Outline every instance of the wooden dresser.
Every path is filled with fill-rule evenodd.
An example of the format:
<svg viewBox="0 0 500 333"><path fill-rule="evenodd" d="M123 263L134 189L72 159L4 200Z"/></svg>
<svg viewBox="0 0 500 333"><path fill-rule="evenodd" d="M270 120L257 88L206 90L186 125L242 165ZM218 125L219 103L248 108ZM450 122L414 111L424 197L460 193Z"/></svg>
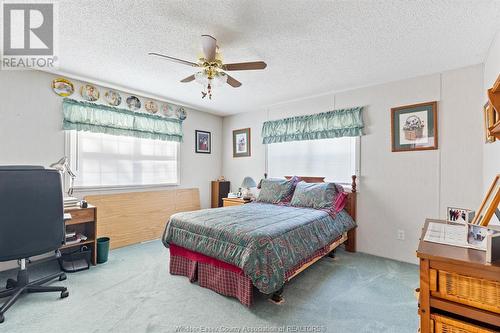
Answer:
<svg viewBox="0 0 500 333"><path fill-rule="evenodd" d="M485 252L481 251L429 242L423 241L428 222L427 220L424 226L417 253L420 263L420 290L419 309L421 328L421 333L435 333L500 332L500 263L487 264L485 260Z"/></svg>

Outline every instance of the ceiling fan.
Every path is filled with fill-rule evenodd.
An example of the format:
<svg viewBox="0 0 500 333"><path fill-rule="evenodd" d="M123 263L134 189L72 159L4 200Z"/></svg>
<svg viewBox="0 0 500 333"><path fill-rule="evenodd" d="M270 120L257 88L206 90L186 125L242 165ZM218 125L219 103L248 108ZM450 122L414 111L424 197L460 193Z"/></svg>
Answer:
<svg viewBox="0 0 500 333"><path fill-rule="evenodd" d="M262 61L225 64L223 63L221 54L215 38L209 35L202 35L201 43L203 52L203 56L199 57L198 62L192 62L153 52L147 54L160 57L171 61L189 66L195 67L201 69L196 73L191 75L180 81L184 83L195 81L203 85L202 98L206 98L207 94L210 100L212 97L212 88L226 83L235 88L239 87L243 84L225 72L228 71L253 70L265 69L268 65Z"/></svg>

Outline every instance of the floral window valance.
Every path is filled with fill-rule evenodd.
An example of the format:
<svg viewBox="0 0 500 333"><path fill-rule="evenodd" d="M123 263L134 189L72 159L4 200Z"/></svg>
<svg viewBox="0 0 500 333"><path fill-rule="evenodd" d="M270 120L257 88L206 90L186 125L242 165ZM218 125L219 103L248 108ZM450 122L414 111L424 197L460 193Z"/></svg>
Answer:
<svg viewBox="0 0 500 333"><path fill-rule="evenodd" d="M182 130L182 122L177 119L172 119L156 115L143 113L102 105L65 98L63 101L63 129L67 130L88 131L93 132L153 139L182 142L183 135Z"/></svg>
<svg viewBox="0 0 500 333"><path fill-rule="evenodd" d="M363 136L363 124L362 113L363 107L356 107L354 108L336 110L317 114L294 117L271 121L264 122L262 130L263 142L265 144L294 141L310 140L343 137Z"/></svg>

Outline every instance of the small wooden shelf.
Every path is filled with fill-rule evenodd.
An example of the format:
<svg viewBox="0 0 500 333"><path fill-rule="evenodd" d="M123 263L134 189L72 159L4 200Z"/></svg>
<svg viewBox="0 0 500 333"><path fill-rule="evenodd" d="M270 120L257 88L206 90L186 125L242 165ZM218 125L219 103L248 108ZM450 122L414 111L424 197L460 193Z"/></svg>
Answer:
<svg viewBox="0 0 500 333"><path fill-rule="evenodd" d="M77 243L69 245L62 245L59 250L66 250L86 245L92 250L91 260L93 265L96 265L97 255L97 245L96 241L97 237L97 208L89 204L87 208L73 207L64 208L64 212L71 214L72 219L65 221L66 232L70 232L81 233L87 237L87 240Z"/></svg>
<svg viewBox="0 0 500 333"><path fill-rule="evenodd" d="M95 242L95 240L93 239L87 239L87 240L72 244L66 244L60 247L60 249L65 249L73 247L75 247L87 244L91 244Z"/></svg>

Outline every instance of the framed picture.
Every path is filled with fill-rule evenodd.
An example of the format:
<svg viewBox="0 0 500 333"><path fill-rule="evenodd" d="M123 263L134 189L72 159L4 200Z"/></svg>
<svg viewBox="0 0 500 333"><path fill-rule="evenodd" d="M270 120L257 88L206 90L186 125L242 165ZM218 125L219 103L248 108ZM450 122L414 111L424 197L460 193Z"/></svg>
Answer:
<svg viewBox="0 0 500 333"><path fill-rule="evenodd" d="M233 157L246 157L251 156L251 135L250 128L243 129L233 130Z"/></svg>
<svg viewBox="0 0 500 333"><path fill-rule="evenodd" d="M485 142L487 143L491 143L495 141L496 140L495 136L491 135L489 128L493 126L499 119L500 118L497 113L489 102L487 102L484 106L483 110L484 114L484 120Z"/></svg>
<svg viewBox="0 0 500 333"><path fill-rule="evenodd" d="M412 151L421 150L434 150L438 148L438 130L437 107L437 102L431 102L392 108L391 111L391 128L392 152Z"/></svg>
<svg viewBox="0 0 500 333"><path fill-rule="evenodd" d="M500 234L500 232L489 228L472 224L467 224L467 242L470 247L480 250L487 251L487 242L488 236L491 237Z"/></svg>
<svg viewBox="0 0 500 333"><path fill-rule="evenodd" d="M500 201L500 173L494 179L473 220L472 223L473 224L484 226L488 226L491 219L496 212L499 207Z"/></svg>
<svg viewBox="0 0 500 333"><path fill-rule="evenodd" d="M210 154L211 152L211 133L206 131L195 130L195 152L198 153L203 153Z"/></svg>
<svg viewBox="0 0 500 333"><path fill-rule="evenodd" d="M468 209L451 207L447 207L447 220L452 222L461 223L471 223L474 216L474 211Z"/></svg>

